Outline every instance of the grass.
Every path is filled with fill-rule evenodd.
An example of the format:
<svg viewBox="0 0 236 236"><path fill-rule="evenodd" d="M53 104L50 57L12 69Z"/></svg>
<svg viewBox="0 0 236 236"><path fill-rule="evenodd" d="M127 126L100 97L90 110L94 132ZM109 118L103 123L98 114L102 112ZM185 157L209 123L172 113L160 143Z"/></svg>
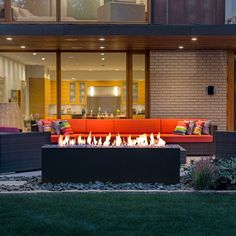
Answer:
<svg viewBox="0 0 236 236"><path fill-rule="evenodd" d="M170 193L156 194L134 193L37 193L33 194L4 194L0 195L0 236L23 235L45 236L50 235L101 235L106 236L127 235L131 236L136 235L153 235L157 236L162 235L223 235L236 235L236 195L232 194L176 194Z"/></svg>

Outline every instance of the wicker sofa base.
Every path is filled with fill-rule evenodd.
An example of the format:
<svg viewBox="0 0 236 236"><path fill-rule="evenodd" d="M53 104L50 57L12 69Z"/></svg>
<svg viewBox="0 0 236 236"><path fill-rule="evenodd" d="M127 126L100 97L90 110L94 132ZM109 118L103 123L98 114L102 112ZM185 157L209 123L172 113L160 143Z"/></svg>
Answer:
<svg viewBox="0 0 236 236"><path fill-rule="evenodd" d="M5 134L1 133L0 136L0 173L16 172L33 170L37 169L41 169L41 147L46 144L50 144L50 132L35 132L33 133L27 133Z"/></svg>
<svg viewBox="0 0 236 236"><path fill-rule="evenodd" d="M215 154L215 146L214 142L210 143L202 143L198 142L200 143L176 143L185 149L187 153L187 156L211 156Z"/></svg>

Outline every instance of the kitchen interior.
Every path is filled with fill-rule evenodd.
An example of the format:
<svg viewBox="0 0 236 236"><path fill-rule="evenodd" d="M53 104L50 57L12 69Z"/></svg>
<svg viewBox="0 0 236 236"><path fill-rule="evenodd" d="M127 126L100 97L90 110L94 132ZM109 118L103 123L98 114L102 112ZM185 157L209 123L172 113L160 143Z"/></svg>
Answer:
<svg viewBox="0 0 236 236"><path fill-rule="evenodd" d="M107 52L79 53L81 52L66 52L61 54L61 119L78 118L126 118L126 113L126 52L121 52L113 53ZM32 52L19 53L0 53L2 57L25 66L21 74L25 75L20 79L25 81L24 94L24 99L21 99L21 105L24 106L24 116L32 119L49 118L57 118L57 112L56 65L56 57L55 53ZM145 118L145 54L133 54L133 118ZM17 75L11 77L11 83L7 82L5 87L8 91L15 90L21 91L21 83L15 83L14 79ZM6 92L6 102L9 102L9 97Z"/></svg>

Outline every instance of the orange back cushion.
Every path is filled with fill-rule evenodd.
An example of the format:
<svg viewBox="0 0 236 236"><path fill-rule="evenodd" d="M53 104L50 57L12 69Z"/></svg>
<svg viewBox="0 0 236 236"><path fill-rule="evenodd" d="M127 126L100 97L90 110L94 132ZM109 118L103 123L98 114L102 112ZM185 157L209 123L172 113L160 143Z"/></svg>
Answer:
<svg viewBox="0 0 236 236"><path fill-rule="evenodd" d="M116 119L118 120L114 120L114 125L115 133L126 134L139 134L148 133L146 134L155 133L159 133L160 131L160 119Z"/></svg>
<svg viewBox="0 0 236 236"><path fill-rule="evenodd" d="M112 119L88 119L87 122L87 133L91 132L92 133L106 133L104 134L114 133L114 123Z"/></svg>
<svg viewBox="0 0 236 236"><path fill-rule="evenodd" d="M68 121L73 131L73 133L86 133L86 120L84 119L68 119Z"/></svg>

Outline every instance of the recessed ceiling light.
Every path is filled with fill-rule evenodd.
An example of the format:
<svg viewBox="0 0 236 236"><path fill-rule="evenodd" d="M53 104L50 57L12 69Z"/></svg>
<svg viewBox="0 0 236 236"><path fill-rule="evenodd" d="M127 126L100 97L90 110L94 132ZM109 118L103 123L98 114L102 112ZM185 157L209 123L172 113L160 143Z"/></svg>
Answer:
<svg viewBox="0 0 236 236"><path fill-rule="evenodd" d="M14 39L11 37L7 37L6 40L11 41Z"/></svg>
<svg viewBox="0 0 236 236"><path fill-rule="evenodd" d="M73 56L68 56L69 59L73 59L75 57Z"/></svg>
<svg viewBox="0 0 236 236"><path fill-rule="evenodd" d="M31 53L35 56L38 54L36 53Z"/></svg>
<svg viewBox="0 0 236 236"><path fill-rule="evenodd" d="M75 49L81 49L83 47L79 46L73 46L70 48Z"/></svg>
<svg viewBox="0 0 236 236"><path fill-rule="evenodd" d="M179 49L183 49L184 47L183 46L179 46Z"/></svg>
<svg viewBox="0 0 236 236"><path fill-rule="evenodd" d="M27 47L23 45L20 46L21 49L25 49Z"/></svg>
<svg viewBox="0 0 236 236"><path fill-rule="evenodd" d="M192 37L191 39L192 41L196 41L199 40L195 37Z"/></svg>
<svg viewBox="0 0 236 236"><path fill-rule="evenodd" d="M78 41L78 39L74 38L68 38L64 40L68 41Z"/></svg>
<svg viewBox="0 0 236 236"><path fill-rule="evenodd" d="M106 54L104 53L99 54L102 56L103 56Z"/></svg>
<svg viewBox="0 0 236 236"><path fill-rule="evenodd" d="M115 71L119 71L119 69L115 69Z"/></svg>
<svg viewBox="0 0 236 236"><path fill-rule="evenodd" d="M101 49L105 49L105 47L103 46L98 47Z"/></svg>
<svg viewBox="0 0 236 236"><path fill-rule="evenodd" d="M92 71L92 69L89 69L89 71Z"/></svg>
<svg viewBox="0 0 236 236"><path fill-rule="evenodd" d="M101 58L102 61L106 60L104 59L106 58Z"/></svg>
<svg viewBox="0 0 236 236"><path fill-rule="evenodd" d="M70 79L75 80L75 78L73 77Z"/></svg>
<svg viewBox="0 0 236 236"><path fill-rule="evenodd" d="M99 41L105 41L105 38L99 38Z"/></svg>
<svg viewBox="0 0 236 236"><path fill-rule="evenodd" d="M43 57L40 59L43 61L46 59Z"/></svg>

